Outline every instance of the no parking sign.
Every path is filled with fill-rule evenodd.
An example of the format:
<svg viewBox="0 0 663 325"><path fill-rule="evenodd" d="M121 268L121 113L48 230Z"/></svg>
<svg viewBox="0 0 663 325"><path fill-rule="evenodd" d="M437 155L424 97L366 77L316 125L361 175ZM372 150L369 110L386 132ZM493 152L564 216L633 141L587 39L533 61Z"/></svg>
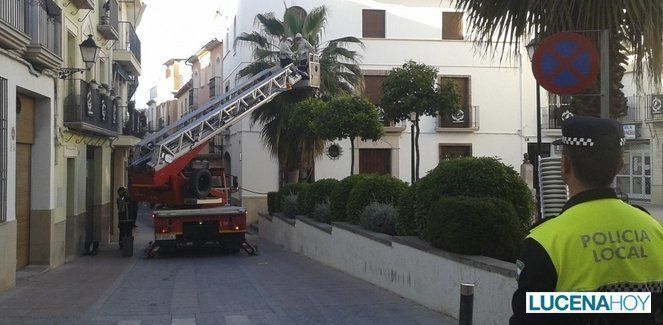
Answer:
<svg viewBox="0 0 663 325"><path fill-rule="evenodd" d="M535 77L541 86L550 92L561 95L569 95L581 92L592 86L598 77L600 60L598 51L592 41L578 33L564 32L554 34L546 38L537 47L532 60L532 68Z"/></svg>

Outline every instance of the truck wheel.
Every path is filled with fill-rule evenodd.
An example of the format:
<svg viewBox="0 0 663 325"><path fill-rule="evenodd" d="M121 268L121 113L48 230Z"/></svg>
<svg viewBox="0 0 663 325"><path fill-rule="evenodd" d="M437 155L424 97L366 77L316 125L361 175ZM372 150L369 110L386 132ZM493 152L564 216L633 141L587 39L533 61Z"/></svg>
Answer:
<svg viewBox="0 0 663 325"><path fill-rule="evenodd" d="M190 187L193 195L198 198L204 198L208 196L211 189L211 185L212 177L211 172L207 169L196 169L192 174L190 180Z"/></svg>

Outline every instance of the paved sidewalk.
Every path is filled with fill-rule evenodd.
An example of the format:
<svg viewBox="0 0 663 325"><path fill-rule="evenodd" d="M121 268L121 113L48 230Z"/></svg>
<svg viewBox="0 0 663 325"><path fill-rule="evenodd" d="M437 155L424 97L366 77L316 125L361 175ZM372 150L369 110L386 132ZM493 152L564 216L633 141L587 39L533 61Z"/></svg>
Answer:
<svg viewBox="0 0 663 325"><path fill-rule="evenodd" d="M136 240L135 257L121 259L119 250L103 251L96 257L82 257L61 267L20 280L15 288L0 295L0 324L233 324L453 324L457 321L400 297L392 293L251 236L249 240L258 244L260 255L253 257L245 254L227 255L213 250L183 252L150 260L142 258L142 249L150 238L150 227L141 223Z"/></svg>

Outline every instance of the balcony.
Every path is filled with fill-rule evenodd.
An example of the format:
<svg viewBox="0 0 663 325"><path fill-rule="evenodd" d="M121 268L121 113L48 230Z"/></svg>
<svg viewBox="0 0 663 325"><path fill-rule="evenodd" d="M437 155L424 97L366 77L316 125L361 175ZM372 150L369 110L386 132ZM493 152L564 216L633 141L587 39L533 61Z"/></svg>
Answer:
<svg viewBox="0 0 663 325"><path fill-rule="evenodd" d="M99 23L97 26L97 30L105 39L110 40L119 40L118 28L119 30L118 14L118 10L119 6L117 0L99 0Z"/></svg>
<svg viewBox="0 0 663 325"><path fill-rule="evenodd" d="M137 35L133 26L130 22L118 22L119 32L119 39L116 43L114 49L114 60L122 65L123 68L135 75L140 75L141 71L141 42Z"/></svg>
<svg viewBox="0 0 663 325"><path fill-rule="evenodd" d="M23 50L30 42L30 37L26 34L25 23L25 0L2 0L0 3L0 46L13 50Z"/></svg>
<svg viewBox="0 0 663 325"><path fill-rule="evenodd" d="M624 124L628 124L639 123L643 122L643 116L642 112L644 108L645 104L646 96L629 96L631 97L626 97L627 101L627 114L618 118L618 121Z"/></svg>
<svg viewBox="0 0 663 325"><path fill-rule="evenodd" d="M61 10L53 0L31 0L25 2L26 19L25 20L26 33L31 38L30 42L27 46L25 55L26 59L34 64L37 68L41 69L45 68L52 69L58 68L62 64L61 51Z"/></svg>
<svg viewBox="0 0 663 325"><path fill-rule="evenodd" d="M72 3L79 9L91 10L94 9L94 4L92 0L71 0L71 4Z"/></svg>
<svg viewBox="0 0 663 325"><path fill-rule="evenodd" d="M473 132L479 130L479 106L470 106L459 110L454 113L439 117L437 131L440 132Z"/></svg>
<svg viewBox="0 0 663 325"><path fill-rule="evenodd" d="M122 133L127 136L132 136L138 138L142 138L145 134L147 130L147 119L144 111L138 111L134 109L131 103L127 110L127 115L128 117L124 123Z"/></svg>
<svg viewBox="0 0 663 325"><path fill-rule="evenodd" d="M117 105L110 97L100 95L99 89L95 89L86 82L82 80L70 80L68 85L69 89L69 93L65 100L64 125L68 128L88 133L92 133L104 136L117 136L119 128Z"/></svg>

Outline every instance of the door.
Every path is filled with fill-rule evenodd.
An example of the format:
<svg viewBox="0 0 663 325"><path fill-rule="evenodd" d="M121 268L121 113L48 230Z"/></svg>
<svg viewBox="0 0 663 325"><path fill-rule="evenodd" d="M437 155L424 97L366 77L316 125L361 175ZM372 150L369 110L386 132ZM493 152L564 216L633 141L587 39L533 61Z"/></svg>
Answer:
<svg viewBox="0 0 663 325"><path fill-rule="evenodd" d="M359 174L370 174L387 175L391 174L391 149L359 149Z"/></svg>
<svg viewBox="0 0 663 325"><path fill-rule="evenodd" d="M624 151L624 165L616 179L616 184L620 192L626 193L630 199L647 200L651 200L651 156L649 151Z"/></svg>
<svg viewBox="0 0 663 325"><path fill-rule="evenodd" d="M30 237L30 218L31 204L30 200L31 186L31 147L34 140L33 134L34 122L34 100L28 96L18 95L16 106L17 117L16 174L15 204L17 225L17 240L16 269L21 269L29 263Z"/></svg>

